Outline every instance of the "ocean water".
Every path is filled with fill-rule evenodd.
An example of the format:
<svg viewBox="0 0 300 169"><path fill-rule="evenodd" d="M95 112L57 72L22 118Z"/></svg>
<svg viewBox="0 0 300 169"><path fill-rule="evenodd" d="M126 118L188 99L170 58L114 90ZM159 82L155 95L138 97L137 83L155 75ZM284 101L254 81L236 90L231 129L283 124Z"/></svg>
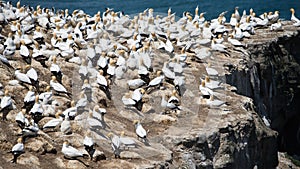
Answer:
<svg viewBox="0 0 300 169"><path fill-rule="evenodd" d="M172 8L172 12L176 12L176 16L181 17L184 11L190 11L193 15L194 10L197 5L199 6L199 12L206 12L205 18L209 19L216 18L220 13L224 11L228 11L226 16L228 19L236 6L238 6L240 14L245 10L249 13L249 9L253 8L257 15L261 14L264 12L279 10L281 18L286 19L290 19L291 14L289 10L291 7L295 8L296 13L300 18L300 0L205 0L138 0L46 0L21 0L21 5L29 5L33 7L40 5L43 7L59 9L64 9L68 8L70 12L76 9L80 9L84 10L87 14L93 15L99 11L102 12L104 11L106 7L114 8L115 11L124 11L125 14L132 15L139 13L148 8L153 8L154 12L161 13L167 13L168 8L171 7ZM12 0L11 2L15 5L18 0Z"/></svg>

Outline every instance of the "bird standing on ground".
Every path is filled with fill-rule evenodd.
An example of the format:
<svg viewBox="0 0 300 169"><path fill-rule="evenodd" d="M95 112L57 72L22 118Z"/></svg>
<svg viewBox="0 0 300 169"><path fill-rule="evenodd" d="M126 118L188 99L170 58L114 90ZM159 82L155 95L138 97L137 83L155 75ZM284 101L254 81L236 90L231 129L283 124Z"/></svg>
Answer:
<svg viewBox="0 0 300 169"><path fill-rule="evenodd" d="M18 138L17 142L18 143L14 145L11 151L12 155L13 153L13 158L11 162L14 163L18 162L17 161L17 159L21 154L25 153L24 150L24 145L22 141L23 141L22 138Z"/></svg>
<svg viewBox="0 0 300 169"><path fill-rule="evenodd" d="M1 100L1 108L0 112L2 112L2 120L7 120L6 116L7 116L9 112L13 109L13 102L10 95L9 94L8 90L5 90L4 95L4 96Z"/></svg>
<svg viewBox="0 0 300 169"><path fill-rule="evenodd" d="M135 131L138 137L139 138L141 138L145 143L147 138L147 133L146 131L138 120L134 120L133 123L135 126Z"/></svg>

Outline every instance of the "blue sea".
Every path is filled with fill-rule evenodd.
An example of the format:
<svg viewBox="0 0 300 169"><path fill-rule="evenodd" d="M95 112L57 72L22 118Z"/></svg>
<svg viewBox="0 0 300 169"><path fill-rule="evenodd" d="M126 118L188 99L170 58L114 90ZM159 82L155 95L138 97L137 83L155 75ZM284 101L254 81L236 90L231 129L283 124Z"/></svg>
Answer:
<svg viewBox="0 0 300 169"><path fill-rule="evenodd" d="M296 13L300 18L300 0L205 0L139 0L21 0L21 5L29 5L33 7L40 5L47 8L64 9L68 8L70 12L76 9L80 9L84 10L87 14L93 15L99 11L102 12L105 10L105 7L114 8L115 11L123 11L125 14L132 15L139 13L148 8L153 8L154 12L166 14L169 7L172 7L172 12L176 12L176 16L181 17L184 11L190 11L193 15L194 10L197 5L199 6L199 12L206 12L205 18L208 19L216 18L219 14L224 11L228 11L227 18L229 18L235 7L238 6L240 14L245 10L249 13L249 9L253 8L257 15L261 14L264 12L274 11L276 10L280 11L281 18L286 19L290 19L291 14L289 10L291 7L295 8ZM15 5L18 0L12 0L11 2Z"/></svg>

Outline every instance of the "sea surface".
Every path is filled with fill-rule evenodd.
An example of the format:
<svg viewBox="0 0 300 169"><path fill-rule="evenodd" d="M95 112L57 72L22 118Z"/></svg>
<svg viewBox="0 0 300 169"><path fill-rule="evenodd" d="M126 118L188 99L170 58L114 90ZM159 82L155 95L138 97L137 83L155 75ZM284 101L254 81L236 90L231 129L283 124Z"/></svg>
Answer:
<svg viewBox="0 0 300 169"><path fill-rule="evenodd" d="M295 8L296 13L300 18L300 0L205 0L138 0L21 0L21 5L29 5L35 8L38 4L42 7L60 9L64 9L68 8L70 12L76 9L81 9L88 14L93 15L99 11L102 12L105 10L105 7L113 8L116 11L122 11L126 14L131 16L143 11L148 8L153 8L157 14L166 14L169 7L171 6L172 12L176 12L176 16L181 17L184 11L188 11L194 14L194 10L197 5L199 6L199 12L206 12L205 17L207 19L212 19L217 17L220 13L224 11L228 11L226 16L228 20L235 7L238 6L240 14L245 10L249 13L249 9L253 8L256 14L259 15L265 12L273 11L278 10L282 19L289 20L291 15L290 10L291 7ZM18 0L12 0L11 2L15 5Z"/></svg>

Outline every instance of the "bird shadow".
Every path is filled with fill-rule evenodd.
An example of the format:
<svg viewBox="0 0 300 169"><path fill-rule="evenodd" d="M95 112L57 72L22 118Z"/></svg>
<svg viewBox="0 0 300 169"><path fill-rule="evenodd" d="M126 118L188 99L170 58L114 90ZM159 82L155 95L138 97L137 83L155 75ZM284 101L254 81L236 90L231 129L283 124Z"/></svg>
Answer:
<svg viewBox="0 0 300 169"><path fill-rule="evenodd" d="M65 159L70 160L74 160L78 161L84 165L85 167L89 167L89 164L88 164L82 160L78 158L69 158L64 156ZM84 157L83 156L83 158L84 158Z"/></svg>

